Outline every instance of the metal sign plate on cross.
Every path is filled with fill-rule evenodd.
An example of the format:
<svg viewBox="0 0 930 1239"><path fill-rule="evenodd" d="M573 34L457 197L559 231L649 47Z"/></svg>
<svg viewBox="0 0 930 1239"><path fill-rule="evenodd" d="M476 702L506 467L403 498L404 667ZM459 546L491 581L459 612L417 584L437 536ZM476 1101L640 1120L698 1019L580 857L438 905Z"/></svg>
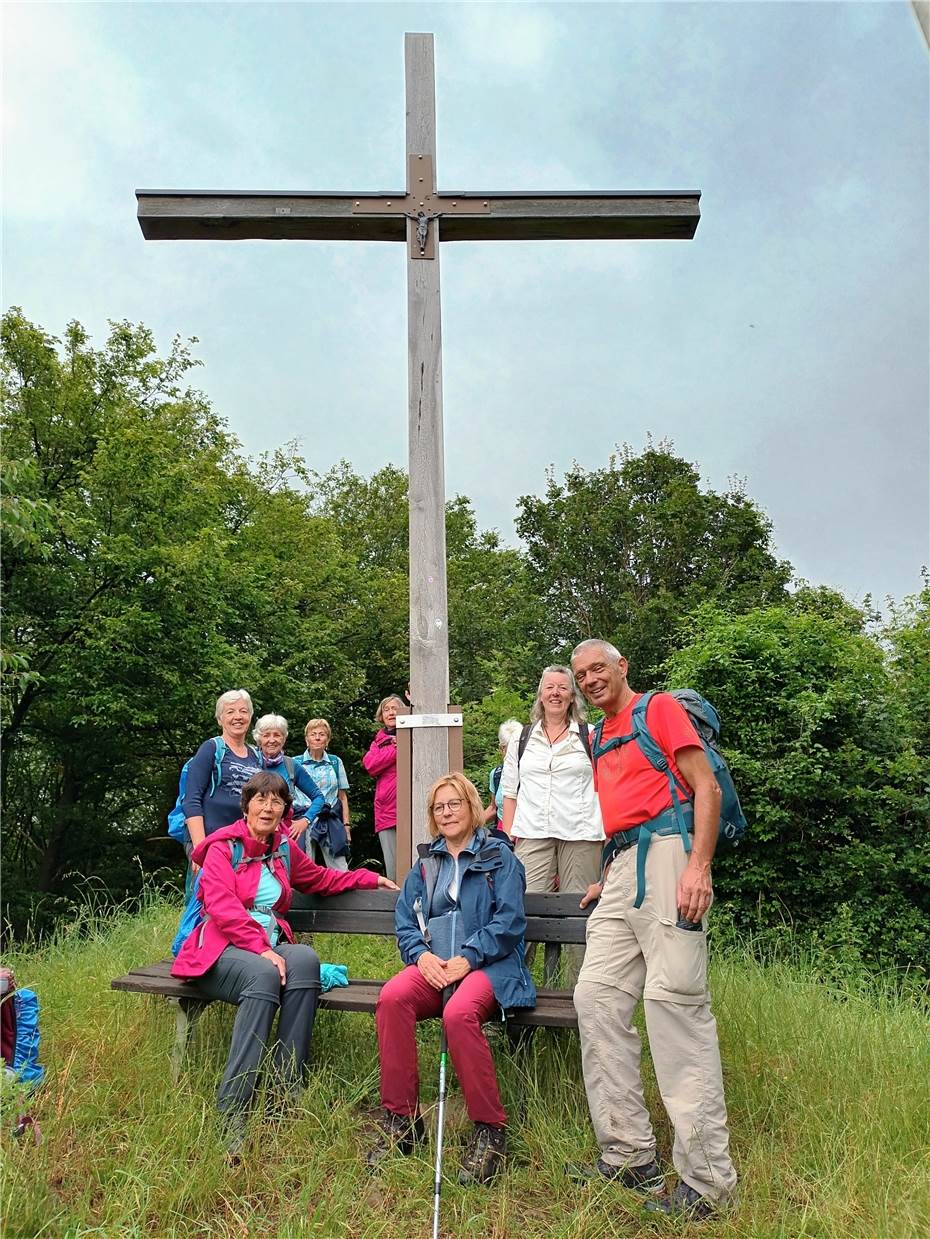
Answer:
<svg viewBox="0 0 930 1239"><path fill-rule="evenodd" d="M436 187L436 139L433 35L406 34L405 49L407 183L403 191L383 193L138 190L137 216L145 239L285 239L390 241L407 244L410 609L410 687L419 712L445 713L449 697L443 425L442 417L439 243L458 240L637 239L691 239L700 219L700 191L488 192L441 193ZM451 767L449 743L443 728L417 729L410 786L399 798L399 813L408 814L415 805L406 856L414 842L429 838L421 813L429 786Z"/></svg>

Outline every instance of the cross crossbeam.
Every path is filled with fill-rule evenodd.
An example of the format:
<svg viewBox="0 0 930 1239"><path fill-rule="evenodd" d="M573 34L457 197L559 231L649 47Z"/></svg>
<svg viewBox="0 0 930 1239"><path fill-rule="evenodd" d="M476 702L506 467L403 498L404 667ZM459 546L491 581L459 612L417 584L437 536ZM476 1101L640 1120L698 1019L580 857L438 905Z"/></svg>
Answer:
<svg viewBox="0 0 930 1239"><path fill-rule="evenodd" d="M406 191L366 193L138 190L138 220L144 236L151 240L223 240L256 239L402 241L406 240L405 212L387 207L385 203L414 204ZM641 240L693 238L700 218L700 191L588 192L580 193L460 192L444 191L438 195L441 241L591 239ZM488 203L482 213L466 213L460 209L470 203Z"/></svg>

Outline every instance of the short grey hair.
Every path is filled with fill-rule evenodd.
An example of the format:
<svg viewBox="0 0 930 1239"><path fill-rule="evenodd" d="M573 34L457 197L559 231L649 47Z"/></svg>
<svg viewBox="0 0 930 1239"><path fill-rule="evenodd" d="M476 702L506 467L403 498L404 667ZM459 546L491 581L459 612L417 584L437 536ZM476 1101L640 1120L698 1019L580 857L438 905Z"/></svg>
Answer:
<svg viewBox="0 0 930 1239"><path fill-rule="evenodd" d="M221 723L222 717L222 713L225 707L237 701L242 700L247 704L250 715L254 714L254 709L251 697L247 691L243 689L234 689L223 693L217 699L215 711L215 716L218 723Z"/></svg>
<svg viewBox="0 0 930 1239"><path fill-rule="evenodd" d="M596 648L601 649L609 662L619 663L623 656L615 646L606 640L595 638L590 638L579 643L573 650L571 656L572 664L580 653L586 650Z"/></svg>
<svg viewBox="0 0 930 1239"><path fill-rule="evenodd" d="M278 714L269 713L262 716L256 722L253 732L253 737L256 743L260 743L260 737L264 732L276 730L282 732L286 741L288 734L288 724L286 719Z"/></svg>
<svg viewBox="0 0 930 1239"><path fill-rule="evenodd" d="M498 729L498 740L501 748L505 748L509 746L510 742L518 736L522 731L522 725L518 720L511 718L502 723Z"/></svg>
<svg viewBox="0 0 930 1239"><path fill-rule="evenodd" d="M573 673L570 667L561 665L552 665L545 667L541 675L530 717L532 723L541 721L545 715L541 700L541 694L544 681L548 674L559 674L564 676L567 680L572 694L568 714L568 720L580 723L586 718L585 701L583 695L578 687Z"/></svg>

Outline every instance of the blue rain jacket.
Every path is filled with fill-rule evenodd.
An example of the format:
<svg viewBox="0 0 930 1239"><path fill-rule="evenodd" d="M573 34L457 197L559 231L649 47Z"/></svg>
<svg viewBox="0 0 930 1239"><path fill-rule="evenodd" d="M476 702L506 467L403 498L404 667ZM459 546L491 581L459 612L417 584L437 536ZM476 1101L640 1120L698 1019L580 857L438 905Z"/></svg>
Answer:
<svg viewBox="0 0 930 1239"><path fill-rule="evenodd" d="M473 968L485 971L498 1003L504 1010L536 1006L536 991L524 961L526 918L524 905L525 871L508 845L479 827L471 846L459 854L464 861L459 888L458 907L464 941L461 952ZM395 907L396 934L403 963L410 965L429 949L416 915L415 904L420 899L423 919L430 920L429 889L437 884L428 882L428 868L451 861L442 836L432 842L408 873Z"/></svg>

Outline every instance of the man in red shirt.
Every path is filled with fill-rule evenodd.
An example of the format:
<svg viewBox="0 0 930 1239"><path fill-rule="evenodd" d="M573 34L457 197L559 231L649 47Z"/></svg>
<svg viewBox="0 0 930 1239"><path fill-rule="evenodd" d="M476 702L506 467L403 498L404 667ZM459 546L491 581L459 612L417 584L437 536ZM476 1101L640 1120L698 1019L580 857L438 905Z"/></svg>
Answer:
<svg viewBox="0 0 930 1239"><path fill-rule="evenodd" d="M590 888L581 905L600 900L588 922L586 954L573 996L578 1016L586 1093L601 1157L589 1171L654 1197L646 1208L703 1219L731 1194L737 1178L731 1161L716 1024L708 1003L705 918L712 901L711 865L719 826L720 791L696 731L683 707L668 694L656 694L649 703L645 721L673 771L692 794L678 793L692 844L687 853L673 810L668 776L654 768L631 737L633 708L640 696L627 684L628 661L608 642L590 639L575 647L571 667L586 698L605 713L601 745L616 737L625 741L597 758L595 778L606 835L614 847L602 884ZM643 999L647 1031L659 1089L674 1130L673 1160L680 1180L669 1196L655 1156L655 1137L643 1096L640 1068L640 1041L631 1017L639 1000ZM645 893L637 897L637 844L643 823L652 823L645 860Z"/></svg>

